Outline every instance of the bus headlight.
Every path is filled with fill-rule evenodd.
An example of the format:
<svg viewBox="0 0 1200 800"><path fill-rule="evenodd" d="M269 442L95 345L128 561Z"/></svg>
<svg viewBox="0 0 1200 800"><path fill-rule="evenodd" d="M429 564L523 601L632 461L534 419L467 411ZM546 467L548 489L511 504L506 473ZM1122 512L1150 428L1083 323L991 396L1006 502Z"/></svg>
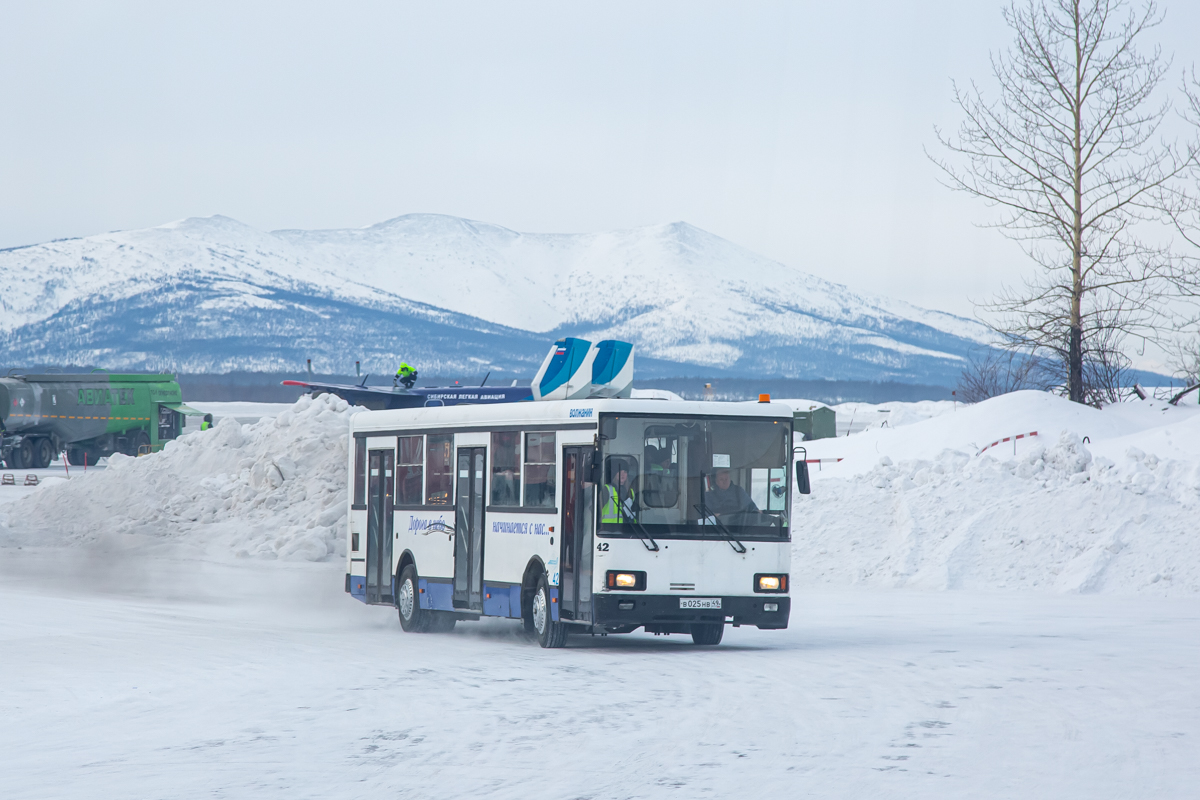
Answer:
<svg viewBox="0 0 1200 800"><path fill-rule="evenodd" d="M608 589L640 591L645 590L646 584L646 573L642 571L629 571L609 570L606 574L606 585Z"/></svg>
<svg viewBox="0 0 1200 800"><path fill-rule="evenodd" d="M788 576L785 574L756 574L754 577L754 592L759 593L786 593L788 590Z"/></svg>

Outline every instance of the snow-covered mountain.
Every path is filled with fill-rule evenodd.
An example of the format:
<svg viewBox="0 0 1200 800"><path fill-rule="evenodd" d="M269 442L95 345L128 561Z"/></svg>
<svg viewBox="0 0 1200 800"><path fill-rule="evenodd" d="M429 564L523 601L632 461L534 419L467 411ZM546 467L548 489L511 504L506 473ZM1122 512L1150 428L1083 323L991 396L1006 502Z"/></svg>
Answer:
<svg viewBox="0 0 1200 800"><path fill-rule="evenodd" d="M946 383L958 376L964 352L986 337L982 326L963 318L859 293L756 254L684 222L597 234L527 234L450 216L416 214L359 229L263 232L227 217L193 218L150 229L105 234L0 251L0 342L8 363L51 362L204 371L297 369L309 357L320 371L346 373L359 358L370 372L390 370L399 357L420 362L427 374L485 371L529 374L550 341L563 334L626 339L638 345L639 375L744 375Z"/></svg>

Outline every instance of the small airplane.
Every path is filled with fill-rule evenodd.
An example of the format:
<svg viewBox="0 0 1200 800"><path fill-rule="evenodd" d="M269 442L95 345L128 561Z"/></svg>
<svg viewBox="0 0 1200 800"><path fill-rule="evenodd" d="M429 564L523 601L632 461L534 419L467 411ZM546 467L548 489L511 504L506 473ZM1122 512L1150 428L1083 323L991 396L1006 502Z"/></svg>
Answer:
<svg viewBox="0 0 1200 800"><path fill-rule="evenodd" d="M285 380L282 385L304 387L314 396L327 393L337 395L352 404L374 410L412 408L428 406L519 402L533 399L531 387L485 387L431 387L407 389L403 387L367 386L363 384L351 385Z"/></svg>
<svg viewBox="0 0 1200 800"><path fill-rule="evenodd" d="M603 397L629 397L632 385L633 347L629 343L611 340L594 343L571 336L555 342L530 386L486 387L487 376L479 387L458 386L411 388L366 385L367 376L358 384L337 384L309 381L285 380L282 385L302 387L314 396L327 393L341 397L351 404L374 410L477 404L507 403L549 399L581 399Z"/></svg>

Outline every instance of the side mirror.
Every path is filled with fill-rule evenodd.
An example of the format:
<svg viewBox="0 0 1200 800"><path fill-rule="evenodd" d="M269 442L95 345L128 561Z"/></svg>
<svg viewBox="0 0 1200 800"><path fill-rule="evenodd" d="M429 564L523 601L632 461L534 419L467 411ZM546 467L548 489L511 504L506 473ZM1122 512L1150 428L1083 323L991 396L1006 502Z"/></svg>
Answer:
<svg viewBox="0 0 1200 800"><path fill-rule="evenodd" d="M591 450L591 456L588 473L589 477L589 482L593 484L598 484L602 483L602 460L599 448Z"/></svg>
<svg viewBox="0 0 1200 800"><path fill-rule="evenodd" d="M800 494L806 495L811 493L810 477L806 460L798 460L795 464L795 471L798 490Z"/></svg>

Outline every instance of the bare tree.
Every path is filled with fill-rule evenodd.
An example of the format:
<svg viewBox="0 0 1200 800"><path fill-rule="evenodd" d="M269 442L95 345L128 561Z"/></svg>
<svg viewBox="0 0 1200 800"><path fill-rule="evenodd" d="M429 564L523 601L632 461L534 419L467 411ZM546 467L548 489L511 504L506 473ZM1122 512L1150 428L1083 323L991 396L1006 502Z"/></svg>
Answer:
<svg viewBox="0 0 1200 800"><path fill-rule="evenodd" d="M985 348L971 353L956 387L956 394L963 402L974 403L1022 389L1042 389L1047 388L1037 361L1014 350L1005 351L992 348Z"/></svg>
<svg viewBox="0 0 1200 800"><path fill-rule="evenodd" d="M1171 191L1168 186L1163 192L1173 194L1172 201L1168 204L1172 212L1172 220L1184 239L1195 248L1184 260L1187 268L1184 277L1191 280L1184 281L1190 295L1200 294L1194 280L1200 260L1200 202L1196 202L1200 195L1200 159L1194 159L1193 175L1196 191L1189 196L1185 193ZM1193 68L1189 77L1185 74L1182 89L1187 102L1181 116L1195 128L1193 140L1188 144L1193 156L1200 152L1200 79Z"/></svg>
<svg viewBox="0 0 1200 800"><path fill-rule="evenodd" d="M1188 393L1200 388L1200 340L1193 339L1174 342L1169 349L1169 363L1173 371L1174 377L1180 379L1184 384L1183 388L1172 396L1168 402L1176 406Z"/></svg>
<svg viewBox="0 0 1200 800"><path fill-rule="evenodd" d="M1040 270L1020 288L1010 288L983 309L992 313L990 323L1008 345L1044 362L1060 362L1067 395L1073 401L1094 403L1108 391L1095 388L1121 378L1121 338L1132 335L1158 338L1155 326L1163 296L1175 274L1170 253L1137 233L1146 224L1160 221L1180 195L1166 190L1196 164L1195 153L1158 140L1158 130L1170 104L1153 100L1155 92L1169 65L1158 48L1144 55L1135 44L1163 19L1152 0L1134 12L1124 0L1032 0L1006 8L1004 18L1016 37L1013 47L991 59L1000 96L989 102L973 82L968 92L955 87L955 100L965 117L955 138L937 134L954 161L934 158L951 188L982 199L1002 213L994 225L1021 242Z"/></svg>
<svg viewBox="0 0 1200 800"><path fill-rule="evenodd" d="M1200 159L1193 159L1194 190L1190 193L1176 190L1172 187L1164 187L1163 194L1170 196L1170 201L1163 204L1169 209L1172 221L1184 240L1192 246L1192 250L1179 259L1176 280L1185 296L1193 298L1200 296ZM1169 399L1170 404L1178 404L1187 394L1200 388L1200 338L1193 334L1200 320L1193 307L1190 314L1182 313L1173 326L1178 332L1191 331L1192 336L1178 338L1166 346L1169 364L1175 377L1183 382L1183 387ZM1193 66L1190 75L1184 74L1182 90L1187 102L1181 116L1194 127L1193 137L1188 146L1193 157L1200 152L1200 81Z"/></svg>

